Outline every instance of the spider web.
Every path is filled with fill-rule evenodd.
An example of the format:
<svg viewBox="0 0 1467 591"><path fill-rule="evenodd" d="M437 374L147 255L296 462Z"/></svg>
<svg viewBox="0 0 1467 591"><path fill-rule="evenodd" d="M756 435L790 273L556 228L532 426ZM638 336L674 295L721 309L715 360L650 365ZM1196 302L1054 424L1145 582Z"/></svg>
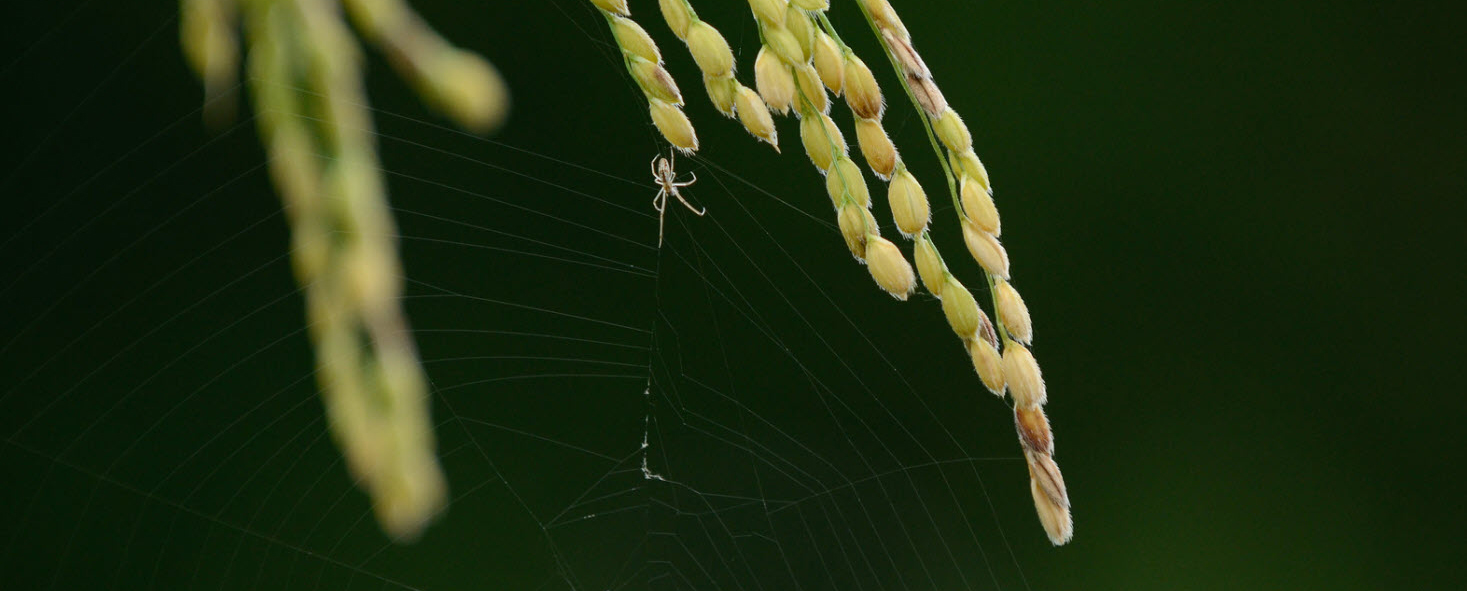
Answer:
<svg viewBox="0 0 1467 591"><path fill-rule="evenodd" d="M815 173L796 155L775 156L734 130L704 132L718 154L678 160L701 180L683 193L709 215L668 207L666 244L659 250L646 159L662 149L646 120L615 141L576 142L573 131L641 108L630 90L580 113L573 98L518 88L522 120L553 114L560 120L485 141L424 120L404 93L373 88L384 175L390 184L408 278L405 302L432 386L439 450L451 487L451 509L416 545L385 541L325 429L284 226L248 116L213 134L200 133L197 91L181 68L148 67L177 59L172 7L149 11L81 3L31 18L40 25L0 73L15 88L59 66L78 72L49 105L22 96L36 129L10 150L1 184L11 210L0 246L0 300L8 311L0 328L0 463L6 475L0 577L33 588L229 588L796 589L896 590L1025 588L1022 550L1042 547L1006 410L982 392L930 297L902 304L881 293L844 249ZM607 54L598 21L582 5L526 3L513 9L584 31L574 51ZM114 27L122 12L136 27L116 27L113 53L62 54L57 48ZM621 90L610 59L567 65L564 75ZM725 126L707 112L703 129Z"/></svg>

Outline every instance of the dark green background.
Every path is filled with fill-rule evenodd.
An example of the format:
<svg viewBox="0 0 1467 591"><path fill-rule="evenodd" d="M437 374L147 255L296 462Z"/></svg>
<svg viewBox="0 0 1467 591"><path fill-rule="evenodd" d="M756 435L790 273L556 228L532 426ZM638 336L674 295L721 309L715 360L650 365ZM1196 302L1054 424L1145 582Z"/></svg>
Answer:
<svg viewBox="0 0 1467 591"><path fill-rule="evenodd" d="M702 178L688 195L710 209L704 219L670 208L667 245L658 254L645 163L662 145L588 2L415 2L444 35L490 57L506 75L516 97L511 121L490 144L440 127L374 54L368 78L410 280L407 304L433 382L445 467L459 500L418 546L386 549L325 435L286 250L288 237L248 113L214 134L199 122L200 89L178 56L174 3L10 2L0 16L0 85L4 90L0 234L0 507L0 588L393 588L376 575L419 588L791 588L942 589L1452 589L1461 584L1463 362L1463 55L1454 14L1410 4L1228 2L895 2L948 99L966 118L993 179L1015 278L1034 316L1059 453L1076 510L1075 542L1051 549L1035 522L1006 409L982 392L930 296L899 305L880 293L843 249L819 178L801 153L792 120L779 120L784 155L774 155L711 110L687 56L646 0L630 2L681 82L704 149L678 166ZM823 496L836 511L867 502L901 511L849 536L848 548L892 559L874 575L822 578L820 538L769 524L786 557L744 535L736 552L693 513L718 490L773 500L801 497L800 486L752 457L783 459L829 489L875 473L883 476ZM889 89L888 127L933 198L940 244L971 278L926 140L849 0L836 0L831 16ZM736 49L747 82L756 37L741 2L696 2ZM644 482L634 459L620 468L523 433L622 457L636 452L645 416L654 424L652 467L689 488ZM600 507L627 511L544 533L537 526L584 491L603 494L641 487ZM772 519L760 507L720 507L730 529L756 532ZM752 574L723 576L715 563L738 555ZM497 301L594 319L547 315Z"/></svg>

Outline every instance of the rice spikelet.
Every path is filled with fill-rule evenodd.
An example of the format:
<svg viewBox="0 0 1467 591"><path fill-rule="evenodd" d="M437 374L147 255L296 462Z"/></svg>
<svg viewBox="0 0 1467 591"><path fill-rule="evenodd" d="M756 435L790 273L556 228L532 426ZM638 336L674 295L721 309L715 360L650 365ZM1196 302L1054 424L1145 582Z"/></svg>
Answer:
<svg viewBox="0 0 1467 591"><path fill-rule="evenodd" d="M647 97L657 99L670 104L679 105L683 104L683 99L680 90L668 71L661 65L636 56L628 56L626 62L629 72Z"/></svg>
<svg viewBox="0 0 1467 591"><path fill-rule="evenodd" d="M881 119L884 107L884 101L879 87L869 67L858 57L853 54L846 54L843 73L846 103L858 117L869 119Z"/></svg>
<svg viewBox="0 0 1467 591"><path fill-rule="evenodd" d="M801 64L793 68L797 89L804 99L810 101L814 109L823 113L829 113L830 101L818 74L810 64ZM803 114L803 109L796 112Z"/></svg>
<svg viewBox="0 0 1467 591"><path fill-rule="evenodd" d="M680 39L687 41L688 32L692 22L696 18L686 0L659 0L659 7L665 21L676 36ZM624 3L625 0L614 0Z"/></svg>
<svg viewBox="0 0 1467 591"><path fill-rule="evenodd" d="M916 178L903 166L891 179L888 189L888 199L895 223L900 231L909 238L924 233L930 219L930 207L925 193Z"/></svg>
<svg viewBox="0 0 1467 591"><path fill-rule="evenodd" d="M736 112L741 122L749 132L772 146L777 152L779 151L777 134L770 111L758 93L751 88L740 86L735 97Z"/></svg>
<svg viewBox="0 0 1467 591"><path fill-rule="evenodd" d="M1047 403L1047 395L1044 381L1037 363L1031 352L1024 346L1009 340L1004 344L1003 357L1004 374L1007 376L1010 392L1017 408L1036 408Z"/></svg>
<svg viewBox="0 0 1467 591"><path fill-rule="evenodd" d="M704 21L696 21L690 25L686 37L687 45L696 63L706 76L715 76L731 73L734 68L734 60L732 52L728 44L718 31Z"/></svg>
<svg viewBox="0 0 1467 591"><path fill-rule="evenodd" d="M1000 397L1004 395L1006 387L1006 379L1003 371L1002 358L999 352L985 338L976 338L967 342L971 361L977 374L984 385L990 392Z"/></svg>
<svg viewBox="0 0 1467 591"><path fill-rule="evenodd" d="M956 278L948 274L942 289L942 308L950 326L961 339L968 340L975 338L979 327L979 317L982 313L970 291L960 282Z"/></svg>
<svg viewBox="0 0 1467 591"><path fill-rule="evenodd" d="M793 74L768 46L762 46L756 57L755 68L756 88L769 108L782 114L787 114L793 105L796 94L796 86Z"/></svg>
<svg viewBox="0 0 1467 591"><path fill-rule="evenodd" d="M915 289L916 279L912 268L895 244L884 238L874 235L867 235L866 253L869 271L878 285L896 299L905 301Z"/></svg>
<svg viewBox="0 0 1467 591"><path fill-rule="evenodd" d="M972 137L967 127L954 109L948 108L939 116L934 119L934 127L937 135L947 149L954 152L964 152L972 150Z"/></svg>
<svg viewBox="0 0 1467 591"><path fill-rule="evenodd" d="M810 18L806 12L791 4L787 9L784 25L794 39L799 49L798 57L789 60L792 65L807 63L812 59L815 37L815 31Z"/></svg>
<svg viewBox="0 0 1467 591"><path fill-rule="evenodd" d="M631 54L652 62L661 63L661 55L655 43L647 32L638 24L629 18L612 15L608 18L615 41L624 53Z"/></svg>
<svg viewBox="0 0 1467 591"><path fill-rule="evenodd" d="M664 136L671 144L685 152L692 152L698 150L698 141L690 120L676 105L653 98L649 100L650 114L655 125Z"/></svg>
<svg viewBox="0 0 1467 591"><path fill-rule="evenodd" d="M869 191L859 168L849 157L842 155L835 160L832 169L826 176L828 194L837 205L846 200L851 200L863 208L869 208L871 203Z"/></svg>
<svg viewBox="0 0 1467 591"><path fill-rule="evenodd" d="M996 237L1000 235L1001 229L1001 221L996 207L990 194L982 184L972 176L965 174L960 174L959 182L962 208L964 213L977 228Z"/></svg>
<svg viewBox="0 0 1467 591"><path fill-rule="evenodd" d="M880 178L884 180L889 180L900 159L893 143L878 120L856 117L856 123L857 141L863 156L871 170Z"/></svg>
<svg viewBox="0 0 1467 591"><path fill-rule="evenodd" d="M831 92L837 96L841 95L844 81L844 62L840 50L831 36L822 31L817 31L812 56L812 62L823 83Z"/></svg>
<svg viewBox="0 0 1467 591"><path fill-rule="evenodd" d="M925 234L915 239L914 254L918 272L923 284L931 294L940 298L945 284L947 271L935 246Z"/></svg>
<svg viewBox="0 0 1467 591"><path fill-rule="evenodd" d="M823 112L805 113L800 123L801 139L812 162L822 171L828 171L835 157L848 155L848 148L841 133L829 116Z"/></svg>
<svg viewBox="0 0 1467 591"><path fill-rule="evenodd" d="M994 293L995 305L999 319L1004 325L1010 337L1021 343L1028 344L1032 342L1032 324L1027 307L1018 293L1007 281L997 280L994 286Z"/></svg>
<svg viewBox="0 0 1467 591"><path fill-rule="evenodd" d="M964 240L972 257L991 275L1003 279L1009 279L1009 261L1005 250L994 236L977 228L975 224L969 222L962 224Z"/></svg>

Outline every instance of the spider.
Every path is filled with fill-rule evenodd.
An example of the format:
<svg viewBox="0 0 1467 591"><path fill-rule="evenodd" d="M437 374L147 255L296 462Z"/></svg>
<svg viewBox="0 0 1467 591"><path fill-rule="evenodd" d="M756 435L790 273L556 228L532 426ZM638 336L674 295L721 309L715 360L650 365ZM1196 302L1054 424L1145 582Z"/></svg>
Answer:
<svg viewBox="0 0 1467 591"><path fill-rule="evenodd" d="M679 193L679 188L689 186L696 182L696 175L690 172L690 180L683 182L676 182L674 169L675 159L675 151L670 151L670 158L662 158L659 154L652 159L651 170L655 182L660 188L653 200L654 209L659 213L659 249L662 245L666 203L669 196L675 197L686 207L698 216L703 216L706 212L706 208L695 208Z"/></svg>

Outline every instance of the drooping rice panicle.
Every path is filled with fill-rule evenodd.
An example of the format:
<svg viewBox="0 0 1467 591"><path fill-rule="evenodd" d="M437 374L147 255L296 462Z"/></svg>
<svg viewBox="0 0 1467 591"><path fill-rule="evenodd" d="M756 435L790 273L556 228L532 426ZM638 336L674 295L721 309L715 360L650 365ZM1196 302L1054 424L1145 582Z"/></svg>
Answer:
<svg viewBox="0 0 1467 591"><path fill-rule="evenodd" d="M234 76L238 61L235 34L242 19L247 31L248 78L271 173L291 227L293 268L305 296L309 334L316 351L317 375L330 428L351 473L370 496L379 524L394 540L414 539L446 502L446 483L436 458L426 381L401 304L402 274L395 243L396 232L378 162L370 114L362 84L362 57L336 0L183 0L181 25L184 50L211 97ZM428 103L471 129L486 130L501 121L508 102L502 81L487 61L448 45L399 0L345 0L363 33L383 49Z"/></svg>
<svg viewBox="0 0 1467 591"><path fill-rule="evenodd" d="M930 71L911 43L910 35L887 0L859 0L869 24L886 49L909 97L920 113L948 177L949 186L969 252L985 272L999 322L985 338L968 339L967 345L974 365L986 387L1001 394L1006 387L1014 403L1015 423L1030 472L1032 494L1038 515L1052 543L1059 545L1069 541L1074 533L1068 495L1060 470L1053 460L1053 438L1043 408L1047 398L1039 366L1026 345L1032 342L1032 325L1026 305L1011 284L1008 256L998 239L1001 228L988 173L974 152L971 133L942 95ZM941 261L934 248L918 245L919 268L931 269L923 273L924 281L940 274L934 269ZM944 284L943 291L952 288L952 282ZM851 84L846 80L848 96ZM1001 359L997 350L1002 345Z"/></svg>

